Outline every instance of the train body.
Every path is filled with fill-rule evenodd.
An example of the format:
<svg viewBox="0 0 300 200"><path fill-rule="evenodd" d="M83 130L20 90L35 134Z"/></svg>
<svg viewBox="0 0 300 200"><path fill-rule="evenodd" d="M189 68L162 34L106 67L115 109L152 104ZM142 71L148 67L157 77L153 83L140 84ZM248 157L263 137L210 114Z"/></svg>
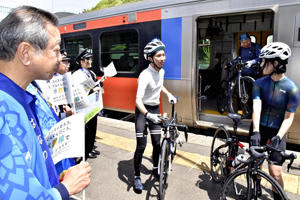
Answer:
<svg viewBox="0 0 300 200"><path fill-rule="evenodd" d="M292 50L286 74L300 87L300 33L300 0L250 0L246 1L236 0L148 0L76 15L68 16L60 19L60 31L62 35L62 46L66 48L69 55L73 58L84 48L90 48L93 52L93 69L98 76L102 75L101 69L113 61L118 73L115 77L109 78L105 81L103 99L105 109L134 113L138 74L149 65L143 57L143 47L154 38L160 38L166 46L165 79L164 85L172 93L179 97L179 101L176 106L179 121L193 127L216 128L222 124L231 128L232 122L226 117L226 113L219 113L217 107L217 100L220 89L220 83L224 78L224 71L223 66L237 55L239 47L239 35L244 32L250 33L252 41L262 46L273 41L280 41L288 44ZM296 113L295 120L288 134L288 142L300 145L300 109ZM162 95L161 100L161 111L169 113L171 107L168 103L166 96ZM242 134L246 134L251 120L244 120L243 124L238 131Z"/></svg>

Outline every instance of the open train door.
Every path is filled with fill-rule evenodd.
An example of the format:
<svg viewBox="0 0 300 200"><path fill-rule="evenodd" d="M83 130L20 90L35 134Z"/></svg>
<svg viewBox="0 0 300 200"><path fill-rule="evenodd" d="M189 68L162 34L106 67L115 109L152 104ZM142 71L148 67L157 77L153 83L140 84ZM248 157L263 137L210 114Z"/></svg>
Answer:
<svg viewBox="0 0 300 200"><path fill-rule="evenodd" d="M222 87L223 83L226 79L226 72L223 67L237 56L240 46L239 38L242 33L246 32L250 34L252 41L264 46L268 42L272 42L274 14L272 10L265 10L250 13L221 15L213 16L199 17L197 20L197 67L198 71L197 78L197 92L198 120L196 123L203 127L203 126L212 127L217 127L221 124L227 124L231 126L232 122L227 118L227 109L221 110L220 108L220 104L226 104L223 97L219 95L224 90Z"/></svg>

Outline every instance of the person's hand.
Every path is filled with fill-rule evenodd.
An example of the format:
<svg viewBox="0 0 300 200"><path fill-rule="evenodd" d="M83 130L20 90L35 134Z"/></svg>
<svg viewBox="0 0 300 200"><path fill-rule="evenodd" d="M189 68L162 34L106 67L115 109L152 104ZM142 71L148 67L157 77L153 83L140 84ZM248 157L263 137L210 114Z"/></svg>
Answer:
<svg viewBox="0 0 300 200"><path fill-rule="evenodd" d="M93 88L93 92L99 92L101 89L102 88L98 86Z"/></svg>
<svg viewBox="0 0 300 200"><path fill-rule="evenodd" d="M156 114L147 112L145 116L146 118L147 119L151 121L156 124L160 123L161 122L161 118L160 117L159 118L160 114Z"/></svg>
<svg viewBox="0 0 300 200"><path fill-rule="evenodd" d="M64 176L64 180L61 183L66 187L68 191L70 196L74 194L76 194L80 192L84 189L90 184L91 168L88 162L82 162L79 164L69 168L66 172Z"/></svg>
<svg viewBox="0 0 300 200"><path fill-rule="evenodd" d="M176 104L177 102L177 98L170 93L167 94L169 103L173 103Z"/></svg>
<svg viewBox="0 0 300 200"><path fill-rule="evenodd" d="M103 83L107 78L104 74L103 76L100 80L100 82L102 82Z"/></svg>
<svg viewBox="0 0 300 200"><path fill-rule="evenodd" d="M272 137L271 140L272 145L274 148L278 148L279 144L281 140L279 136L275 135L277 136Z"/></svg>
<svg viewBox="0 0 300 200"><path fill-rule="evenodd" d="M68 117L76 113L67 105L63 105L63 110L66 115L66 117Z"/></svg>
<svg viewBox="0 0 300 200"><path fill-rule="evenodd" d="M250 138L250 146L260 146L261 136L259 132L258 131L254 131Z"/></svg>
<svg viewBox="0 0 300 200"><path fill-rule="evenodd" d="M246 67L249 68L254 64L257 62L255 60L251 60L246 62Z"/></svg>

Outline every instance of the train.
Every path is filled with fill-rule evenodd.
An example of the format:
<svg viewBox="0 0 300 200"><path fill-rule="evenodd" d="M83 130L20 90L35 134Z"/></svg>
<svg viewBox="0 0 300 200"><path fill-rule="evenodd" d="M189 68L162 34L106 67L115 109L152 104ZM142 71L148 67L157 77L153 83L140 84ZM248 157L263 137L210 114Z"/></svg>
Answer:
<svg viewBox="0 0 300 200"><path fill-rule="evenodd" d="M81 50L88 48L93 52L93 70L99 77L103 75L102 71L110 62L114 63L118 74L105 80L103 98L104 108L109 110L125 112L129 114L135 113L135 99L137 87L137 79L141 71L147 67L149 63L144 59L143 50L146 44L154 38L160 38L166 46L165 78L164 85L171 93L179 97L179 101L176 105L176 110L178 114L178 121L192 127L207 128L216 128L222 125L230 129L233 123L224 113L220 113L217 108L217 100L220 89L220 83L224 78L224 65L237 56L240 45L239 35L246 32L251 36L251 40L263 46L273 41L279 41L288 44L292 51L286 74L300 87L300 72L299 68L300 58L300 0L270 0L266 1L256 0L147 0L123 5L80 14L67 16L59 19L59 28L62 40L62 47L66 48L68 55L72 58L71 67L75 66L74 59ZM287 137L289 143L300 145L300 110L298 109L295 115L295 119ZM161 95L161 113L170 113L171 108L166 96ZM238 130L238 134L247 135L251 120L244 120Z"/></svg>

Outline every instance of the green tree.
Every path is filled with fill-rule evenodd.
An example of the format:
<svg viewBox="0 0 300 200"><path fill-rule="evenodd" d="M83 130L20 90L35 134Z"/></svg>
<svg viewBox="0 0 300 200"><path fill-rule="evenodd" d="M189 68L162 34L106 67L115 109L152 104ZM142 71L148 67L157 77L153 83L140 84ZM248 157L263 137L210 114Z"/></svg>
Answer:
<svg viewBox="0 0 300 200"><path fill-rule="evenodd" d="M84 12L88 12L102 9L110 7L118 6L124 4L140 1L142 0L101 0L96 6L90 9L84 10Z"/></svg>

